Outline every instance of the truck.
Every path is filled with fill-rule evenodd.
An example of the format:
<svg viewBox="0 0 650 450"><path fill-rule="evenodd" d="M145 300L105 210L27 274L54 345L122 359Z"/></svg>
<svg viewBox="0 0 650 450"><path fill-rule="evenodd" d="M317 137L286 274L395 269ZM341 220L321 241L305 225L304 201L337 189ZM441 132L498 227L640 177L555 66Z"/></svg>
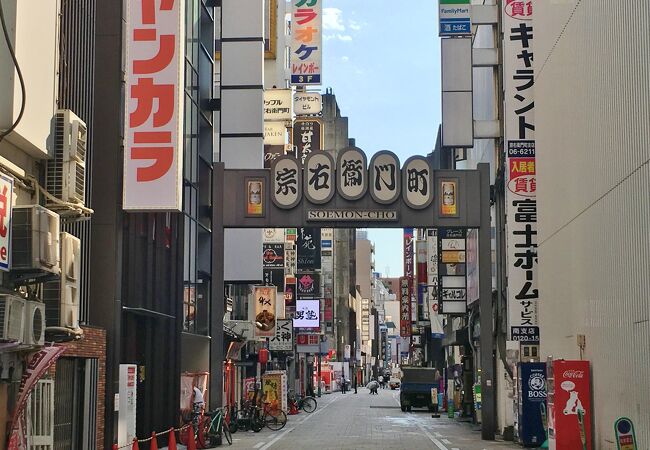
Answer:
<svg viewBox="0 0 650 450"><path fill-rule="evenodd" d="M400 404L402 412L411 411L411 407L427 407L429 411L433 411L434 407L431 396L431 390L434 388L439 388L440 373L436 368L408 366L402 366L401 370L402 372L400 392Z"/></svg>

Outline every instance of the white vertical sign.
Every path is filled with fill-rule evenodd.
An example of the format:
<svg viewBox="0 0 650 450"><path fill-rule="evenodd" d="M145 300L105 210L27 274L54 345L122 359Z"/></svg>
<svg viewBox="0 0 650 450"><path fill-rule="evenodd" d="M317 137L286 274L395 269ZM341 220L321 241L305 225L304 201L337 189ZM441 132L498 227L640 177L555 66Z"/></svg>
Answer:
<svg viewBox="0 0 650 450"><path fill-rule="evenodd" d="M503 4L504 56L503 54L505 106L504 111L507 171L506 207L507 215L507 250L509 335L511 340L539 343L537 269L537 215L536 192L534 91L533 36L533 10L535 2L531 0L505 0Z"/></svg>
<svg viewBox="0 0 650 450"><path fill-rule="evenodd" d="M183 13L185 4L179 1L167 2L155 2L147 0L130 0L126 7L126 19L125 70L126 76L124 173L123 178L123 209L130 210L180 211L182 207L182 161L180 157L183 148L184 52Z"/></svg>
<svg viewBox="0 0 650 450"><path fill-rule="evenodd" d="M442 318L439 313L438 292L438 286L439 282L438 275L438 237L436 229L431 229L427 231L427 308L429 312L429 316L431 323L431 329L432 337L440 338L444 337L444 332L442 324Z"/></svg>
<svg viewBox="0 0 650 450"><path fill-rule="evenodd" d="M129 445L136 436L136 418L137 396L137 366L133 364L120 364L119 369L119 402L118 425L118 446Z"/></svg>
<svg viewBox="0 0 650 450"><path fill-rule="evenodd" d="M321 85L322 69L322 0L292 0L291 27L291 55L290 59L291 71L291 85Z"/></svg>

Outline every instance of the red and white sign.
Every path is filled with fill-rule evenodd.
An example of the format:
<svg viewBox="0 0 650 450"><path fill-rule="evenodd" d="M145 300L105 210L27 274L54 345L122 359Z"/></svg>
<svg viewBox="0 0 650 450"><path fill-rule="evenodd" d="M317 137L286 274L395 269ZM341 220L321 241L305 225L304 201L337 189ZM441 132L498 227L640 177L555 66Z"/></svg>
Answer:
<svg viewBox="0 0 650 450"><path fill-rule="evenodd" d="M183 49L184 37L182 31L184 3L178 0L129 0L126 9L126 67L125 136L123 189L123 210L180 211L182 206L182 161L180 157L182 152L184 81L183 71L184 55Z"/></svg>
<svg viewBox="0 0 650 450"><path fill-rule="evenodd" d="M0 173L0 270L6 271L10 271L11 245L11 232L12 228L11 224L13 199L13 184L14 180L10 177Z"/></svg>

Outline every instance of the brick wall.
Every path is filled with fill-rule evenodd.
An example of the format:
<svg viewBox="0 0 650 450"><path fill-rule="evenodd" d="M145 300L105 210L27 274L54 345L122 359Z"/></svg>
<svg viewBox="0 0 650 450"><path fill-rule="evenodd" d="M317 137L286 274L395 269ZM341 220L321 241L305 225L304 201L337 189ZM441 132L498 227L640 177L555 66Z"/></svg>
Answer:
<svg viewBox="0 0 650 450"><path fill-rule="evenodd" d="M65 357L94 358L98 358L98 364L97 409L96 415L97 433L96 441L97 449L103 448L104 434L105 385L106 379L106 332L104 329L90 326L82 326L84 333L84 337L80 341L65 343L66 351L60 356ZM49 374L54 378L56 371L56 364L50 368Z"/></svg>

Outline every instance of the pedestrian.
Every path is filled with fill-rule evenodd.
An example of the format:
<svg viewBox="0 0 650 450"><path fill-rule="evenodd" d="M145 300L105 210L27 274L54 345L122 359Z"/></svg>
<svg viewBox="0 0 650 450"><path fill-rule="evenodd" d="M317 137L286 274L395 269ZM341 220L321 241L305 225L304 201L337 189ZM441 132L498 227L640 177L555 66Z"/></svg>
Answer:
<svg viewBox="0 0 650 450"><path fill-rule="evenodd" d="M345 394L347 389L345 376L342 376L341 379L341 391L344 395Z"/></svg>
<svg viewBox="0 0 650 450"><path fill-rule="evenodd" d="M385 380L384 382L384 377L383 375L379 375L379 384L382 389L384 389L385 385L384 386Z"/></svg>
<svg viewBox="0 0 650 450"><path fill-rule="evenodd" d="M204 397L202 391L195 385L193 388L193 398L192 402L193 412L192 418L193 426L198 429L199 422L199 418L204 407Z"/></svg>

